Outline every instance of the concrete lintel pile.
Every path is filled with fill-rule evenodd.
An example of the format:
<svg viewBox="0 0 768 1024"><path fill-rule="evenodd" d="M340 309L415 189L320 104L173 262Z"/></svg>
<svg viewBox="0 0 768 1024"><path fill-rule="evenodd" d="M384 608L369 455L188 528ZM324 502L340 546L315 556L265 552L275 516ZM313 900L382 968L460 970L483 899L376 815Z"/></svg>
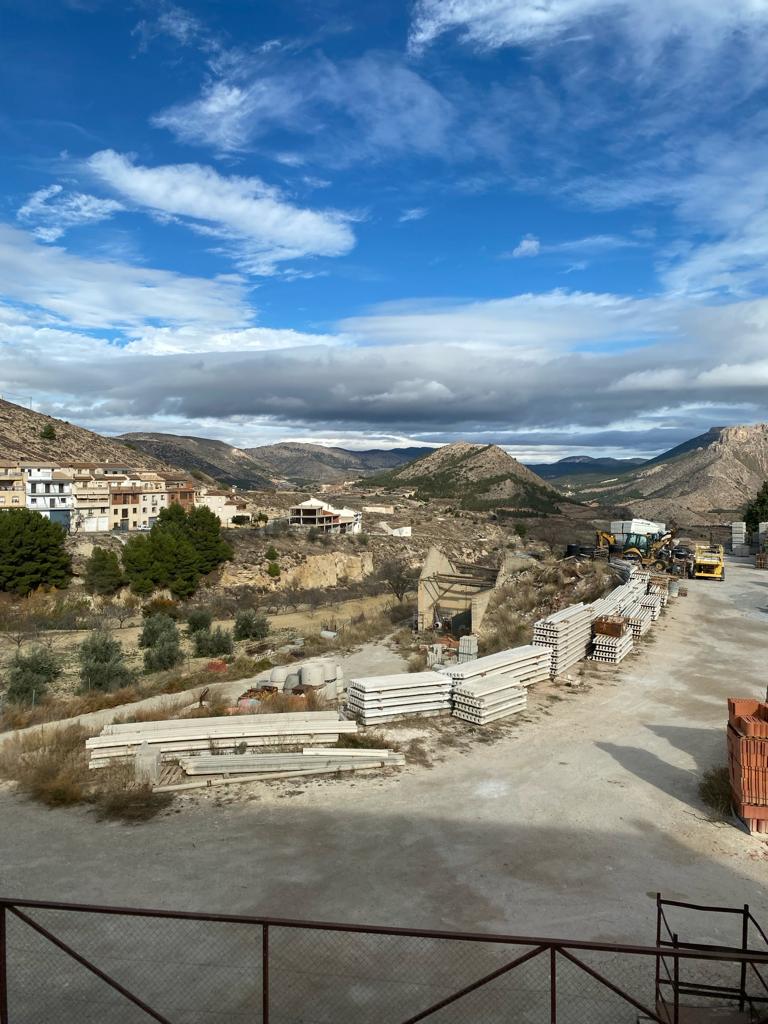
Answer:
<svg viewBox="0 0 768 1024"><path fill-rule="evenodd" d="M449 676L437 671L417 672L355 678L350 680L346 708L347 712L364 725L379 723L414 714L449 712L451 707L451 684Z"/></svg>
<svg viewBox="0 0 768 1024"><path fill-rule="evenodd" d="M152 750L159 752L162 761L203 752L223 753L258 748L306 744L329 744L337 742L340 734L357 732L357 723L340 719L336 711L235 715L210 718L191 718L139 723L114 724L106 726L98 736L87 738L85 746L90 755L89 768L101 768L134 754L145 744Z"/></svg>
<svg viewBox="0 0 768 1024"><path fill-rule="evenodd" d="M319 749L305 749L299 753L288 753L225 755L202 754L180 759L179 765L187 775L220 775L224 776L261 775L276 773L287 775L319 774L326 772L357 770L385 767L402 767L405 763L405 756L387 749L343 749L323 748Z"/></svg>
<svg viewBox="0 0 768 1024"><path fill-rule="evenodd" d="M656 594L649 594L641 598L640 603L641 607L650 610L652 619L654 622L660 617L662 605L662 599L660 595Z"/></svg>
<svg viewBox="0 0 768 1024"><path fill-rule="evenodd" d="M731 523L731 545L733 554L737 556L746 556L750 554L750 548L747 543L746 526L746 522L740 521Z"/></svg>
<svg viewBox="0 0 768 1024"><path fill-rule="evenodd" d="M550 648L534 645L527 645L494 654L442 670L453 680L453 716L477 724L484 725L524 710L527 704L527 687L549 679L552 652Z"/></svg>
<svg viewBox="0 0 768 1024"><path fill-rule="evenodd" d="M591 647L593 614L591 606L580 603L573 605L534 623L533 644L552 648L551 674L553 678L564 673L576 663L586 658Z"/></svg>
<svg viewBox="0 0 768 1024"><path fill-rule="evenodd" d="M478 655L478 639L476 635L469 634L459 639L459 644L457 662L461 664L477 659Z"/></svg>
<svg viewBox="0 0 768 1024"><path fill-rule="evenodd" d="M768 835L768 703L750 699L728 698L729 717L727 731L730 781L735 811L752 833Z"/></svg>
<svg viewBox="0 0 768 1024"><path fill-rule="evenodd" d="M633 634L626 620L622 617L616 617L616 627L609 632L602 632L599 624L607 624L609 620L605 619L597 620L593 637L593 651L590 656L590 660L612 664L619 664L632 650L634 645Z"/></svg>

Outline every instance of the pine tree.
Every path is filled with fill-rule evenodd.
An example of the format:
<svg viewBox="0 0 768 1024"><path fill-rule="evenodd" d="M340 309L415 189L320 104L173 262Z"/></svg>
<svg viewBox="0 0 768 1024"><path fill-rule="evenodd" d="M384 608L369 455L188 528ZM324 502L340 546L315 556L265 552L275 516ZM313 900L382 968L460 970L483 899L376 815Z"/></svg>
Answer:
<svg viewBox="0 0 768 1024"><path fill-rule="evenodd" d="M24 508L0 512L0 591L7 591L21 595L26 595L40 586L63 587L67 586L71 577L71 561L64 547L66 535L64 529L38 513Z"/></svg>
<svg viewBox="0 0 768 1024"><path fill-rule="evenodd" d="M125 662L121 644L106 630L94 630L79 648L81 692L88 692L92 690L108 691L117 689L131 684L134 680L133 674Z"/></svg>
<svg viewBox="0 0 768 1024"><path fill-rule="evenodd" d="M223 562L232 558L233 548L221 535L221 524L219 519L211 510L204 506L199 506L190 511L187 517L186 532L195 549L198 559L199 572L205 576Z"/></svg>
<svg viewBox="0 0 768 1024"><path fill-rule="evenodd" d="M38 702L45 696L49 684L61 674L61 667L51 652L43 647L32 649L26 656L18 652L11 665L9 673L9 683L6 693L9 702L20 704L33 704Z"/></svg>
<svg viewBox="0 0 768 1024"><path fill-rule="evenodd" d="M85 587L91 594L106 595L115 593L124 584L124 578L117 554L102 547L95 547L86 564L85 577Z"/></svg>
<svg viewBox="0 0 768 1024"><path fill-rule="evenodd" d="M754 534L757 534L759 523L768 521L768 481L764 481L757 493L756 497L747 505L745 513L745 520L748 530Z"/></svg>
<svg viewBox="0 0 768 1024"><path fill-rule="evenodd" d="M129 581L134 592L138 594L150 594L155 588L155 582L153 562L153 554L150 544L150 538L144 534L130 537L123 549L123 563L126 576Z"/></svg>

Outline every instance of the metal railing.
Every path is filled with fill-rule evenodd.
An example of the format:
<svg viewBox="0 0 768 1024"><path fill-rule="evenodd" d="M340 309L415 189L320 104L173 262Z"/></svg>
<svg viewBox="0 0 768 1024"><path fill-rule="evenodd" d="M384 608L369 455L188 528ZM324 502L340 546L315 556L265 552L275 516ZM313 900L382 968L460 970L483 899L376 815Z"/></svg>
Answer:
<svg viewBox="0 0 768 1024"><path fill-rule="evenodd" d="M760 996L749 988L749 978L768 970L768 951L676 943L667 938L652 947L522 936L368 926L241 915L227 915L5 899L0 899L0 1024L107 1022L125 1024L151 1019L164 1024L202 1024L248 1022L259 1024L414 1024L427 1019L437 1024L493 1024L513 1021L528 1024L636 1024L639 1015L658 1024L673 1024L687 986L678 983L672 1004L659 997L662 963L668 964L673 981L695 964L712 988L734 970L743 981L734 993L724 982L718 993L738 1001L742 995L755 1020L763 1020Z"/></svg>
<svg viewBox="0 0 768 1024"><path fill-rule="evenodd" d="M735 1003L741 1013L748 1011L752 1018L761 1022L768 1021L768 983L764 974L765 964L758 955L768 953L768 937L746 904L740 907L728 907L705 905L666 899L658 892L656 897L657 913L656 943L659 951L656 961L656 1006L666 1006L671 1024L678 1024L681 997L716 1001L724 1004ZM727 946L680 940L680 925L673 927L666 909L698 916L717 915L733 918L737 922L738 944ZM673 954L681 950L694 951L706 950L724 953L741 952L744 956L738 964L738 977L732 976L719 983L681 976L680 958ZM756 938L760 949L752 948L753 934ZM671 967L666 961L672 955Z"/></svg>

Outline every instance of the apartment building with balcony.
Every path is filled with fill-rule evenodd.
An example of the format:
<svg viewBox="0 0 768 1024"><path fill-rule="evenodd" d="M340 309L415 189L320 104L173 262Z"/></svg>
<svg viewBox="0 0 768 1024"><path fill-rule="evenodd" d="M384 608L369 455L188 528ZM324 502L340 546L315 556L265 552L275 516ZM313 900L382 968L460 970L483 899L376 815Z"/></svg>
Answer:
<svg viewBox="0 0 768 1024"><path fill-rule="evenodd" d="M224 527L232 527L238 524L233 523L232 518L246 516L250 522L251 516L248 511L246 503L238 499L236 495L226 491L209 489L204 487L197 493L195 500L196 504L207 507L217 516Z"/></svg>
<svg viewBox="0 0 768 1024"><path fill-rule="evenodd" d="M17 462L0 462L0 511L16 507L24 507L26 502L24 475Z"/></svg>
<svg viewBox="0 0 768 1024"><path fill-rule="evenodd" d="M81 470L74 472L73 493L73 510L71 522L71 531L77 533L86 533L105 532L111 530L111 492L109 480Z"/></svg>
<svg viewBox="0 0 768 1024"><path fill-rule="evenodd" d="M61 525L65 530L70 531L73 509L73 486L74 478L71 472L60 469L55 462L40 463L22 462L20 466L24 476L25 486L25 499L26 507Z"/></svg>

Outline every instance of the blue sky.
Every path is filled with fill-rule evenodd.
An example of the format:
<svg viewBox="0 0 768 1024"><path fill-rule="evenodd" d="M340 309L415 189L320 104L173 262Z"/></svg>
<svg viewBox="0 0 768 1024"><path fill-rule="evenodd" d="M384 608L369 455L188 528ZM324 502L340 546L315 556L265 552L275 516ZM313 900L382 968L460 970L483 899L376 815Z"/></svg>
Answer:
<svg viewBox="0 0 768 1024"><path fill-rule="evenodd" d="M2 394L101 431L157 430L216 437L244 446L300 438L360 447L473 439L503 443L522 458L547 460L573 453L653 454L713 425L765 419L768 352L766 341L768 0L644 0L424 0L376 5L337 0L230 0L177 4L90 0L0 0L0 357Z"/></svg>

